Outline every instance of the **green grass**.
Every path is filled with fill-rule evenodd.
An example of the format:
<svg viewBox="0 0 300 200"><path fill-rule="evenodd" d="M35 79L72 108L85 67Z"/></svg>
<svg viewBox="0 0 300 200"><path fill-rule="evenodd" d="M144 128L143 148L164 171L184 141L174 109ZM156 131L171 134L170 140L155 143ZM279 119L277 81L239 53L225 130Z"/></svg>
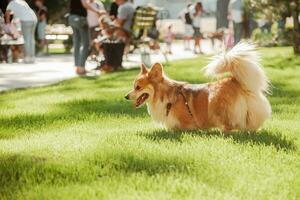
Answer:
<svg viewBox="0 0 300 200"><path fill-rule="evenodd" d="M146 112L146 108L135 110L130 102L123 100L124 95L131 87L133 79L138 71L119 72L94 78L75 78L53 86L0 93L0 199L154 199L296 199L300 198L300 83L300 57L293 57L291 48L272 48L262 50L264 65L273 85L273 93L269 98L273 108L273 115L256 134L236 132L229 135L224 135L215 130L204 132L177 132L167 131L154 124ZM192 83L199 83L210 81L202 76L201 69L209 60L205 57L195 59L172 62L165 70L171 78L188 81Z"/></svg>
<svg viewBox="0 0 300 200"><path fill-rule="evenodd" d="M69 52L66 52L66 50L62 48L53 48L49 49L49 54L66 54Z"/></svg>

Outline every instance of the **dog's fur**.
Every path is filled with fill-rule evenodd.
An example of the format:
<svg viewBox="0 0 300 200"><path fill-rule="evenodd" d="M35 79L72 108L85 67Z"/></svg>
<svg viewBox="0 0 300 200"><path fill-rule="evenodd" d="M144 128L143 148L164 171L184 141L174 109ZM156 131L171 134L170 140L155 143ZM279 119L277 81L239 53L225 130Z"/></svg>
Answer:
<svg viewBox="0 0 300 200"><path fill-rule="evenodd" d="M162 123L165 127L174 129L189 130L212 128L219 128L225 131L236 130L257 130L271 114L271 107L265 95L268 91L269 87L269 81L259 63L259 57L253 45L244 43L240 43L230 51L216 57L212 61L205 69L207 74L215 76L221 74L228 73L231 75L216 82L196 85L171 80L165 75L161 64L156 64L149 70L142 64L141 71L134 83L134 89L125 98L135 101L135 106L139 107L146 103L150 114L155 121Z"/></svg>
<svg viewBox="0 0 300 200"><path fill-rule="evenodd" d="M216 41L218 41L222 44L224 40L225 32L225 30L223 29L219 29L215 32L211 32L206 34L207 35L206 37L211 40L211 43L213 48L217 48L216 43L217 45Z"/></svg>
<svg viewBox="0 0 300 200"><path fill-rule="evenodd" d="M107 15L103 15L99 20L99 26L102 31L102 35L106 38L110 39L111 40L115 40L126 43L129 41L130 35L129 33L122 28L120 27L115 26L112 21Z"/></svg>

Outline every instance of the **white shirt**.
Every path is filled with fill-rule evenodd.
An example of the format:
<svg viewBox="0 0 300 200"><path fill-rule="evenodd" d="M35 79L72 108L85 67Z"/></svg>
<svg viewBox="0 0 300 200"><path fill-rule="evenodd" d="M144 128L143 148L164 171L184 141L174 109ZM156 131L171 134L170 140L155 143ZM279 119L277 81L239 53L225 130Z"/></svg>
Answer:
<svg viewBox="0 0 300 200"><path fill-rule="evenodd" d="M233 9L232 11L231 9L231 14L233 22L238 23L244 22L243 21L243 11L239 10L237 10Z"/></svg>
<svg viewBox="0 0 300 200"><path fill-rule="evenodd" d="M117 18L124 20L125 20L123 27L123 28L129 32L133 31L131 30L132 20L134 16L135 9L133 5L133 4L128 1L123 4L119 6L118 10L118 14Z"/></svg>
<svg viewBox="0 0 300 200"><path fill-rule="evenodd" d="M88 10L87 15L87 19L89 27L95 27L99 25L98 20L99 22L99 15L94 12L90 10ZM104 10L104 7L102 2L97 1L90 4L93 8L94 8L98 10Z"/></svg>
<svg viewBox="0 0 300 200"><path fill-rule="evenodd" d="M179 14L178 16L184 23L185 21L185 14L188 13L189 13L189 9L188 8L184 8Z"/></svg>
<svg viewBox="0 0 300 200"><path fill-rule="evenodd" d="M243 1L239 0L231 0L229 4L229 11L231 14L231 15L233 22L238 23L244 22L243 21Z"/></svg>
<svg viewBox="0 0 300 200"><path fill-rule="evenodd" d="M8 4L7 9L13 12L14 16L22 21L33 21L37 22L37 18L34 12L24 0L13 0Z"/></svg>
<svg viewBox="0 0 300 200"><path fill-rule="evenodd" d="M195 17L194 15L196 12L195 6L192 6L190 10L190 16L193 21L193 27L198 28L202 27L201 26L201 18L202 12L200 11Z"/></svg>

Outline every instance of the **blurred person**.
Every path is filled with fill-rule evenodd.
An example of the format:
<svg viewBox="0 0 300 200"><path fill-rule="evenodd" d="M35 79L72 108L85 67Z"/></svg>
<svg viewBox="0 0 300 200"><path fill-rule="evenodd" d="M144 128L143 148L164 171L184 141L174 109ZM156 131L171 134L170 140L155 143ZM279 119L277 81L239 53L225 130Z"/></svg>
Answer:
<svg viewBox="0 0 300 200"><path fill-rule="evenodd" d="M87 13L87 18L89 29L89 35L91 43L94 39L96 39L98 35L98 33L96 29L99 27L99 14L94 12L90 10L88 10ZM94 9L104 11L105 13L105 9L104 6L102 2L97 0L90 0L90 4Z"/></svg>
<svg viewBox="0 0 300 200"><path fill-rule="evenodd" d="M104 37L104 39L116 42L127 43L130 38L128 32L124 29L122 27L116 26L109 16L105 15L105 16L100 17L99 22L99 26L101 30L101 35L103 36L102 41Z"/></svg>
<svg viewBox="0 0 300 200"><path fill-rule="evenodd" d="M157 27L156 21L154 21L153 25L148 31L148 32L147 36L152 39L150 40L149 45L149 46L151 50L155 51L160 49L160 45L159 40L160 33Z"/></svg>
<svg viewBox="0 0 300 200"><path fill-rule="evenodd" d="M113 1L111 4L109 14L112 20L115 20L117 18L118 14L118 10L119 6L116 2L117 1Z"/></svg>
<svg viewBox="0 0 300 200"><path fill-rule="evenodd" d="M119 7L118 8L118 13L117 17L115 21L115 25L116 25L123 28L125 30L130 34L131 34L132 30L132 21L134 16L135 10L135 9L131 1L127 0L117 0L115 1Z"/></svg>
<svg viewBox="0 0 300 200"><path fill-rule="evenodd" d="M34 63L35 61L35 31L37 23L37 18L34 12L24 0L9 0L9 4L8 4L5 16L7 20L8 21L9 21L10 15L13 14L15 19L16 18L20 19L22 32L24 38L25 56L24 62L27 63Z"/></svg>
<svg viewBox="0 0 300 200"><path fill-rule="evenodd" d="M0 9L3 15L4 13L5 15L6 8L8 4L8 0L1 0L0 3Z"/></svg>
<svg viewBox="0 0 300 200"><path fill-rule="evenodd" d="M244 5L243 0L230 0L229 7L229 20L233 22L234 38L234 43L235 45L241 41L243 34L244 28L243 23Z"/></svg>
<svg viewBox="0 0 300 200"><path fill-rule="evenodd" d="M234 38L233 23L231 22L229 22L228 27L225 31L224 41L225 49L228 50L234 47Z"/></svg>
<svg viewBox="0 0 300 200"><path fill-rule="evenodd" d="M191 20L192 18L193 23L192 23L194 31L194 41L195 39L194 52L196 54L201 53L201 54L203 53L201 49L201 45L200 44L202 36L200 28L201 26L201 20L203 12L204 12L203 7L201 2L197 2L191 9L190 14Z"/></svg>
<svg viewBox="0 0 300 200"><path fill-rule="evenodd" d="M172 25L169 25L168 28L167 33L166 31L165 39L167 46L167 52L168 54L172 54L172 43L175 37L174 33L172 31Z"/></svg>
<svg viewBox="0 0 300 200"><path fill-rule="evenodd" d="M70 0L70 15L68 19L69 23L69 24L72 28L73 32L74 56L76 72L79 75L84 75L86 74L85 65L89 52L89 32L87 18L87 10L90 10L95 13L101 16L102 12L101 10L96 9L90 5L90 1L88 0Z"/></svg>
<svg viewBox="0 0 300 200"><path fill-rule="evenodd" d="M190 50L190 41L192 40L194 32L193 27L193 23L192 19L190 15L190 9L192 5L192 3L189 3L185 9L181 11L179 16L180 18L183 22L185 26L185 33L183 38L184 42L184 49L186 50Z"/></svg>
<svg viewBox="0 0 300 200"><path fill-rule="evenodd" d="M229 24L228 15L228 7L230 0L217 0L216 5L217 3L216 8L217 8L216 17L217 22L216 27L217 30L222 29L228 28Z"/></svg>
<svg viewBox="0 0 300 200"><path fill-rule="evenodd" d="M18 19L12 19L12 16L9 22L8 20L4 26L4 30L5 36L4 38L8 46L8 50L11 50L11 61L9 62L15 62L17 63L21 57L21 52L22 54L21 47L24 43L24 40L22 35L21 28L20 20Z"/></svg>
<svg viewBox="0 0 300 200"><path fill-rule="evenodd" d="M37 30L37 34L39 42L39 46L42 54L45 53L46 49L45 50L47 43L46 36L46 32L45 32L47 24L47 9L44 5L44 0L36 0L35 3L35 4L37 8L37 15L38 19Z"/></svg>
<svg viewBox="0 0 300 200"><path fill-rule="evenodd" d="M5 24L4 14L0 8L0 38L2 34L3 36L3 28Z"/></svg>
<svg viewBox="0 0 300 200"><path fill-rule="evenodd" d="M135 11L135 9L131 1L127 0L115 0L115 2L118 6L118 13L117 17L114 21L114 26L122 28L125 32L127 36L127 41L123 44L125 45L120 45L119 48L125 48L128 43L129 43L132 31L132 23ZM104 72L110 72L114 70L116 66L111 66L108 62L108 60L111 60L111 58L105 58L106 62L101 68L101 71ZM104 44L104 54L108 49L105 48L110 48L109 46L105 46ZM120 51L122 50L122 55L119 55L123 57L124 49L119 49L117 50Z"/></svg>
<svg viewBox="0 0 300 200"><path fill-rule="evenodd" d="M0 9L0 63L8 61L7 60L7 48L6 46L2 44L2 37L3 37L5 33L4 29L5 25L4 12L3 14L2 9Z"/></svg>

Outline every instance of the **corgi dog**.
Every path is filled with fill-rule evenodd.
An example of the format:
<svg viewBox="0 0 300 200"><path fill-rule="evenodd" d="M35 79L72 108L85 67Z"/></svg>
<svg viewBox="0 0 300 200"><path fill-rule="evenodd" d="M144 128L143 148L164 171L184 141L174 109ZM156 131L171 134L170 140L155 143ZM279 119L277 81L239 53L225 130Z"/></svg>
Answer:
<svg viewBox="0 0 300 200"><path fill-rule="evenodd" d="M147 69L145 65L141 65L141 70L135 81L133 90L128 93L125 98L133 101L136 108L140 108L143 104L147 104L148 111L154 120L164 125L166 128L184 130L190 130L216 128L226 131L237 130L245 130L254 131L261 127L265 120L271 116L271 106L265 95L269 92L269 81L262 68L259 62L260 60L254 45L246 43L240 43L231 50L215 57L204 69L207 75L215 76L228 74L228 76L215 82L200 84L189 84L172 80L165 75L162 65L158 63L153 65L151 69Z"/></svg>

